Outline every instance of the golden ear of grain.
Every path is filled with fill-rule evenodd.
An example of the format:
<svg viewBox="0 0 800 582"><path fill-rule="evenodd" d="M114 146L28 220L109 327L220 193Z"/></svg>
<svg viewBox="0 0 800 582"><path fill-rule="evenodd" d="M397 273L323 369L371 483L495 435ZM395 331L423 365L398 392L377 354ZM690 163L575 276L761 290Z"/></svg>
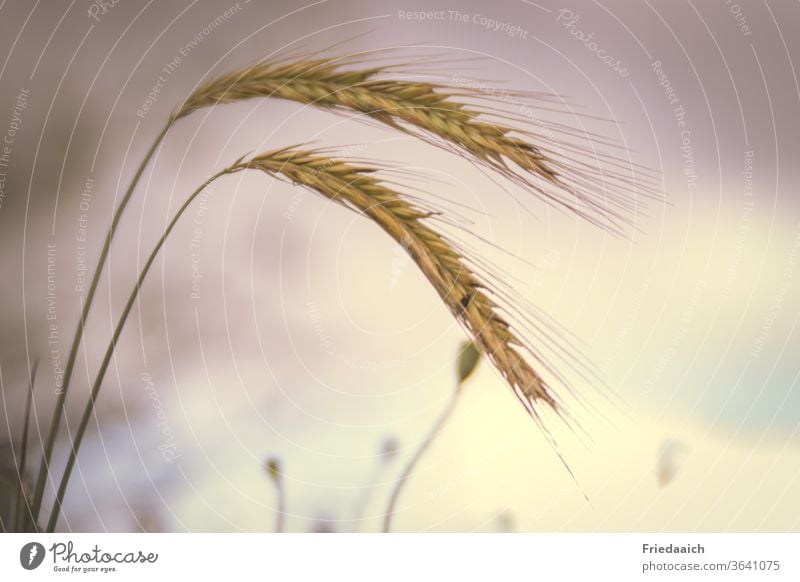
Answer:
<svg viewBox="0 0 800 582"><path fill-rule="evenodd" d="M418 208L375 176L375 168L354 165L324 156L314 151L291 148L283 148L241 161L231 167L231 172L255 169L306 187L333 201L340 203L365 215L405 248L453 315L465 328L482 354L491 361L532 416L539 420L536 402L542 402L555 410L560 410L544 379L529 365L516 348L525 345L499 313L495 304L484 289L491 293L491 289L467 266L464 256L442 235L426 223L429 213Z"/></svg>
<svg viewBox="0 0 800 582"><path fill-rule="evenodd" d="M463 155L498 172L555 205L616 231L631 221L631 214L635 214L635 196L642 188L631 190L625 174L619 175L612 194L605 190L599 184L611 175L610 167L605 169L601 180L592 180L592 169L597 173L593 152L579 144L556 145L556 150L544 147L545 139L497 121L490 110L481 106L480 101L498 105L499 99L463 87L387 78L392 67L380 66L352 69L362 63L357 58L318 58L286 63L262 62L219 77L196 90L176 113L176 118L181 118L200 108L254 98L282 98L326 109L355 112ZM563 152L577 150L592 154L591 167L587 169L586 159L580 155L568 156ZM522 125L526 120L512 114L506 116ZM464 103L463 96L476 97L478 102Z"/></svg>

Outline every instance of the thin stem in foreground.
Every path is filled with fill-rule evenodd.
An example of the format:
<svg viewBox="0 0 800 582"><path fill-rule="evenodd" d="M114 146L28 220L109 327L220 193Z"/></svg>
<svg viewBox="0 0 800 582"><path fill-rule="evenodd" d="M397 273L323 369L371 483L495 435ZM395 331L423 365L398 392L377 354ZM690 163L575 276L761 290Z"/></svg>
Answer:
<svg viewBox="0 0 800 582"><path fill-rule="evenodd" d="M357 497L352 511L353 531L357 533L365 510L369 503L376 485L379 483L382 476L392 463L398 452L398 444L393 437L388 437L383 443L379 455L379 461L362 488L363 492Z"/></svg>
<svg viewBox="0 0 800 582"><path fill-rule="evenodd" d="M456 407L458 400L459 392L455 392L447 406L440 415L411 460L407 464L403 472L396 483L388 503L384 517L382 533L387 533L391 531L391 526L396 504L402 491L404 486L411 476L420 460L429 448L434 439L438 436L449 419L452 415Z"/></svg>
<svg viewBox="0 0 800 582"><path fill-rule="evenodd" d="M29 383L26 403L20 454L20 459L18 467L18 486L17 495L14 506L14 516L12 522L14 527L13 531L21 532L25 525L25 515L23 512L23 504L27 511L27 515L31 516L31 507L30 502L25 492L25 485L24 478L27 462L27 450L33 394L39 362L38 357L33 364Z"/></svg>
<svg viewBox="0 0 800 582"><path fill-rule="evenodd" d="M285 494L283 484L279 483L277 486L278 500L278 505L276 515L275 533L283 533L285 529L285 515L286 511L285 504Z"/></svg>
<svg viewBox="0 0 800 582"><path fill-rule="evenodd" d="M181 206L150 254L124 307L117 324L94 383L92 387L90 396L85 408L73 441L71 451L57 492L54 506L49 519L46 531L49 533L53 532L58 521L63 500L76 459L90 419L94 410L94 406L116 346L118 342L125 324L148 272L164 243L185 211L198 195L209 185L218 178L230 172L227 167L210 178L194 191Z"/></svg>
<svg viewBox="0 0 800 582"><path fill-rule="evenodd" d="M440 433L455 409L459 397L465 383L474 373L481 359L481 355L474 343L466 340L461 346L456 363L456 372L457 378L456 387L451 400L447 407L442 413L413 457L409 462L400 478L396 483L388 504L384 518L383 533L389 533L396 503L403 488L415 469L416 465L430 446L432 442Z"/></svg>
<svg viewBox="0 0 800 582"><path fill-rule="evenodd" d="M275 533L282 533L285 529L285 516L286 512L285 499L285 490L282 476L280 468L280 461L273 457L268 460L265 466L269 477L275 486L277 495L277 506L275 528Z"/></svg>
<svg viewBox="0 0 800 582"><path fill-rule="evenodd" d="M67 393L74 368L78 351L83 335L86 321L90 312L102 272L121 218L146 167L176 119L172 115L151 146L138 168L125 194L116 210L95 269L70 349L64 372L63 381L57 400L45 445L39 472L36 482L32 505L34 522L38 523L45 488L49 473L49 469L55 443L64 411Z"/></svg>

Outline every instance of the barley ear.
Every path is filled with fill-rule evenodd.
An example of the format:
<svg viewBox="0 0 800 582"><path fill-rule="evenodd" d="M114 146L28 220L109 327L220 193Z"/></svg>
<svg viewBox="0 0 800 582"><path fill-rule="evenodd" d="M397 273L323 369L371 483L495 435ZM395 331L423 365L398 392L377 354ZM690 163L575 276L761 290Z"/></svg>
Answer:
<svg viewBox="0 0 800 582"><path fill-rule="evenodd" d="M331 200L363 214L404 247L457 321L465 328L479 352L492 362L530 414L538 420L537 404L541 403L555 410L558 406L545 381L520 354L518 347L526 345L499 313L496 304L485 291L492 287L472 272L459 250L426 222L432 214L416 206L377 177L375 168L355 165L324 156L315 151L292 148L284 148L259 155L232 167L231 172L254 169L308 188Z"/></svg>
<svg viewBox="0 0 800 582"><path fill-rule="evenodd" d="M641 180L632 179L628 170L613 170L614 162L597 153L589 143L576 142L575 136L586 135L580 128L565 128L506 111L498 115L503 106L502 99L463 86L408 80L391 76L398 68L387 65L365 65L366 57L346 56L281 62L263 61L215 78L194 91L175 113L176 120L204 107L258 98L280 98L333 111L356 113L368 119L411 134L445 149L455 152L506 177L551 204L616 232L623 232L637 214L637 195L652 193ZM537 105L533 103L524 110L533 112Z"/></svg>

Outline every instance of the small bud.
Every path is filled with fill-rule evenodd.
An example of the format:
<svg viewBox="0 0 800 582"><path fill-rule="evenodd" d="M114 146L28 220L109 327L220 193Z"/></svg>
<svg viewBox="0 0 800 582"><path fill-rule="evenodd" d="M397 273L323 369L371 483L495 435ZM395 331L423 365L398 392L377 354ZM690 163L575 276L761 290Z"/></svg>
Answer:
<svg viewBox="0 0 800 582"><path fill-rule="evenodd" d="M512 533L518 531L516 520L514 515L510 510L506 509L499 513L496 519L496 523L497 531L501 533Z"/></svg>
<svg viewBox="0 0 800 582"><path fill-rule="evenodd" d="M685 443L677 439L667 439L662 443L657 460L656 475L659 488L665 488L675 478L682 468L688 455L689 450Z"/></svg>
<svg viewBox="0 0 800 582"><path fill-rule="evenodd" d="M399 448L399 444L397 440L392 436L388 436L383 442L381 446L380 455L383 462L388 463L394 460L397 454Z"/></svg>
<svg viewBox="0 0 800 582"><path fill-rule="evenodd" d="M280 467L280 463L279 459L275 457L270 457L265 464L265 468L269 476L275 483L279 483L281 478Z"/></svg>
<svg viewBox="0 0 800 582"><path fill-rule="evenodd" d="M472 341L466 341L462 343L457 361L457 375L459 387L465 383L474 372L482 356Z"/></svg>

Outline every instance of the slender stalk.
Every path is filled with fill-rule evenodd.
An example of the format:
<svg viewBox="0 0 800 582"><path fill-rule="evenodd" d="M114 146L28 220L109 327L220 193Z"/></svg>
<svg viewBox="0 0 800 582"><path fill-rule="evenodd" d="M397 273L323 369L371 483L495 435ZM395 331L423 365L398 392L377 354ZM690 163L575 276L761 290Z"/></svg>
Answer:
<svg viewBox="0 0 800 582"><path fill-rule="evenodd" d="M395 507L403 488L415 469L418 463L430 446L434 439L438 436L456 408L460 391L456 391L450 401L448 405L440 415L424 440L412 458L408 463L396 484L390 497L384 517L383 527L382 532L386 533L390 532Z"/></svg>
<svg viewBox="0 0 800 582"><path fill-rule="evenodd" d="M230 172L229 167L212 176L190 195L176 213L152 251L145 264L121 314L103 359L73 441L71 451L58 489L54 506L49 519L46 531L51 534L55 529L59 516L63 500L76 459L90 419L94 411L94 406L116 346L118 342L125 324L148 272L163 245L176 224L185 211L197 196L209 185L218 178Z"/></svg>
<svg viewBox="0 0 800 582"><path fill-rule="evenodd" d="M279 481L276 485L278 500L278 505L276 514L275 533L283 533L285 529L285 516L286 512L285 501L285 493L282 481Z"/></svg>
<svg viewBox="0 0 800 582"><path fill-rule="evenodd" d="M14 531L21 532L25 523L25 518L23 512L23 503L27 511L27 515L31 516L31 505L25 493L25 487L24 478L26 467L28 439L34 387L38 368L39 361L38 358L34 362L31 372L26 403L20 454L20 460L18 470L18 486L17 497L15 503L15 514L12 522L14 525Z"/></svg>
<svg viewBox="0 0 800 582"><path fill-rule="evenodd" d="M398 445L396 441L390 436L383 443L378 457L379 461L374 467L368 478L362 488L362 492L356 499L352 512L353 528L353 532L357 532L365 510L371 499L376 485L380 480L385 471L390 467L397 453Z"/></svg>
<svg viewBox="0 0 800 582"><path fill-rule="evenodd" d="M281 464L278 458L272 456L265 464L265 468L267 472L268 476L275 486L277 497L277 506L275 528L275 533L282 533L285 528L285 515L286 511L285 496L285 490L281 470Z"/></svg>
<svg viewBox="0 0 800 582"><path fill-rule="evenodd" d="M403 488L413 472L417 464L434 439L441 431L455 409L459 397L465 384L474 373L481 359L481 353L473 341L466 341L461 344L456 362L456 384L453 396L447 408L442 412L426 438L406 467L401 477L397 482L391 496L384 518L383 533L389 533L396 503Z"/></svg>
<svg viewBox="0 0 800 582"><path fill-rule="evenodd" d="M102 272L121 218L143 173L149 162L175 121L175 116L171 116L158 135L143 159L116 210L95 269L70 349L64 372L63 382L59 394L45 445L42 459L33 498L33 520L37 524L41 508L45 486L48 479L49 469L54 447L64 410L67 393L85 327L85 323L91 309Z"/></svg>

